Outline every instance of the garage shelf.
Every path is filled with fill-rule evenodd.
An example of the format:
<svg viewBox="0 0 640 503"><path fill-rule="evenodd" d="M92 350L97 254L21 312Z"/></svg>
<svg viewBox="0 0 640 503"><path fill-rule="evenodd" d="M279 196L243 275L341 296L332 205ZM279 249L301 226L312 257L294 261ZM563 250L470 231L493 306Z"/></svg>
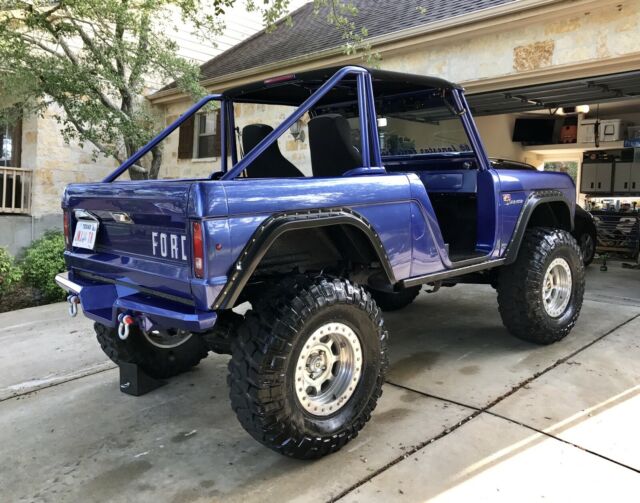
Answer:
<svg viewBox="0 0 640 503"><path fill-rule="evenodd" d="M524 151L540 154L558 154L581 153L585 151L608 150L624 148L624 141L611 141L607 142L601 142L599 147L596 147L594 143L570 143L562 144L534 145L522 147Z"/></svg>

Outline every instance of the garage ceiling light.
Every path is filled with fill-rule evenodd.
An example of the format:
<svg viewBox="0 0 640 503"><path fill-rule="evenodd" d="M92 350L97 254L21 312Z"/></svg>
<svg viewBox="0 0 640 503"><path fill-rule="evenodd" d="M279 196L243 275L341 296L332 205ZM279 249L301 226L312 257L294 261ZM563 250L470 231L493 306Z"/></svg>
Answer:
<svg viewBox="0 0 640 503"><path fill-rule="evenodd" d="M580 105L573 107L563 107L557 110L557 114L561 115L580 114L585 114L589 113L590 109L590 105Z"/></svg>

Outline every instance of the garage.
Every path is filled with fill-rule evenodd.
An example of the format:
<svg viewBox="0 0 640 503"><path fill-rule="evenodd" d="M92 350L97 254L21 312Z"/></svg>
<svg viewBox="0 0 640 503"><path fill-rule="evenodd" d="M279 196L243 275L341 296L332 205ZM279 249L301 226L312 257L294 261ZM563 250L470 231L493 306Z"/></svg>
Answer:
<svg viewBox="0 0 640 503"><path fill-rule="evenodd" d="M594 217L598 232L596 247L599 254L637 260L640 241L638 213L640 202L640 95L640 72L632 71L514 88L470 95L468 99L476 117L490 155L500 158L519 160L542 170L567 172L574 180L577 188L577 203Z"/></svg>

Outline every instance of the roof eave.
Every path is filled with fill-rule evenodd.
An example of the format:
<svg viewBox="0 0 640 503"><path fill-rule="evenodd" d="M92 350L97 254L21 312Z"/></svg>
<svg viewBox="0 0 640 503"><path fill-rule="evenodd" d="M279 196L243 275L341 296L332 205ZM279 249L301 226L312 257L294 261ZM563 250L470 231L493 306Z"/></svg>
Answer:
<svg viewBox="0 0 640 503"><path fill-rule="evenodd" d="M373 49L383 52L393 52L399 50L395 43L402 42L411 39L420 39L430 35L430 41L441 41L451 37L468 36L474 33L488 31L509 23L512 16L530 12L527 18L546 14L558 15L559 11L592 6L601 6L605 3L614 3L618 0L534 0L520 0L515 2L485 9L435 22L381 35L367 40ZM358 56L346 55L341 47L335 47L275 62L214 78L202 80L201 84L207 89L220 91L227 87L225 84L236 83L251 77L276 71L284 71L293 67L298 71L318 67L317 62L333 58L330 64L351 63L359 60ZM148 97L149 101L157 104L177 101L184 98L185 94L176 87L156 92ZM476 29L469 31L469 25L477 25ZM425 40L420 40L415 43L421 43Z"/></svg>

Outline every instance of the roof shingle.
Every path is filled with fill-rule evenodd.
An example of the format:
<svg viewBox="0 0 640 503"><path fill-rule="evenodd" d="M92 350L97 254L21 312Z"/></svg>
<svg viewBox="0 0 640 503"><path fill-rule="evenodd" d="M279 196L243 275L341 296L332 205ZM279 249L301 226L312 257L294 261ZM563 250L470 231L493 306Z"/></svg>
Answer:
<svg viewBox="0 0 640 503"><path fill-rule="evenodd" d="M314 2L309 2L298 9L291 14L291 25L279 20L276 30L269 32L263 30L207 62L201 66L201 78L207 80L222 77L236 72L283 61L324 50L340 47L344 42L340 31L327 23L327 8L321 9L317 14L314 10ZM351 0L357 11L351 18L357 27L366 27L369 37L375 37L422 25L426 25L447 19L517 1L511 0ZM164 89L175 87L174 83ZM420 12L424 8L426 13Z"/></svg>
<svg viewBox="0 0 640 503"><path fill-rule="evenodd" d="M203 64L200 68L201 80L209 80L250 69L341 46L344 42L341 31L327 23L327 7L315 13L314 2L309 2L290 14L293 23L289 24L282 20L276 23L277 28L273 32L260 31L242 42ZM357 28L366 27L369 37L376 37L407 29L430 24L497 6L518 1L512 0L349 0L358 10L353 16L349 16L354 22ZM175 82L161 90L175 88ZM423 7L427 11L422 13Z"/></svg>

